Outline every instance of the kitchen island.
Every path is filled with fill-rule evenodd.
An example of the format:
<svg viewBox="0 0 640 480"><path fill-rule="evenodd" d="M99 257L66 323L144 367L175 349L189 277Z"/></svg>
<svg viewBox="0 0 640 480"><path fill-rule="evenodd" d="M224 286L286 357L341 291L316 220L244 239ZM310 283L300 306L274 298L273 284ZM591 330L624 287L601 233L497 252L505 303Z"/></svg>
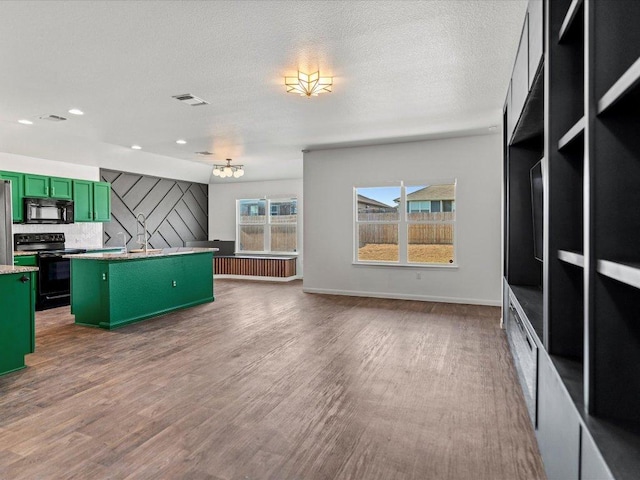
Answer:
<svg viewBox="0 0 640 480"><path fill-rule="evenodd" d="M71 310L75 317L75 324L112 329L168 313L172 311L214 301L213 288L213 252L218 249L180 247L136 253L110 253L98 252L66 256L71 259Z"/></svg>
<svg viewBox="0 0 640 480"><path fill-rule="evenodd" d="M0 318L0 375L21 369L25 367L24 356L35 351L35 276L38 268L31 266L20 266L0 265L0 310L2 314Z"/></svg>

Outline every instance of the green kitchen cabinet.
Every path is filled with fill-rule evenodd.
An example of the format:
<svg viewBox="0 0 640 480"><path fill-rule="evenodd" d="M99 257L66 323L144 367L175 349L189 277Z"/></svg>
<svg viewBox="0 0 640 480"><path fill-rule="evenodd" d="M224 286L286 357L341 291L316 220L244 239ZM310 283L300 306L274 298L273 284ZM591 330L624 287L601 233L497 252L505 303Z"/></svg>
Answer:
<svg viewBox="0 0 640 480"><path fill-rule="evenodd" d="M14 224L23 222L23 208L24 188L24 174L15 172L0 171L0 179L8 180L11 182L12 196L12 216Z"/></svg>
<svg viewBox="0 0 640 480"><path fill-rule="evenodd" d="M14 256L14 265L17 266L37 266L37 260L36 255L16 255L18 256Z"/></svg>
<svg viewBox="0 0 640 480"><path fill-rule="evenodd" d="M107 222L111 220L111 187L110 183L104 182L95 182L93 186L94 192L93 198L94 214L94 221L99 222Z"/></svg>
<svg viewBox="0 0 640 480"><path fill-rule="evenodd" d="M74 222L92 222L94 214L93 201L93 186L94 182L83 180L73 180L73 187L74 213Z"/></svg>
<svg viewBox="0 0 640 480"><path fill-rule="evenodd" d="M76 222L106 222L111 220L111 187L110 183L104 182L95 182L83 180L73 180L73 187L74 214Z"/></svg>
<svg viewBox="0 0 640 480"><path fill-rule="evenodd" d="M30 271L5 274L0 274L0 309L3 313L0 317L0 375L21 369L25 367L24 356L35 351L35 271Z"/></svg>
<svg viewBox="0 0 640 480"><path fill-rule="evenodd" d="M32 174L24 174L24 197L54 198L72 200L72 180L67 178L51 177Z"/></svg>
<svg viewBox="0 0 640 480"><path fill-rule="evenodd" d="M88 257L76 256L71 259L71 308L74 315L76 324L112 329L181 309L213 301L213 251L170 255L132 255L124 260L120 254L103 254L99 257Z"/></svg>

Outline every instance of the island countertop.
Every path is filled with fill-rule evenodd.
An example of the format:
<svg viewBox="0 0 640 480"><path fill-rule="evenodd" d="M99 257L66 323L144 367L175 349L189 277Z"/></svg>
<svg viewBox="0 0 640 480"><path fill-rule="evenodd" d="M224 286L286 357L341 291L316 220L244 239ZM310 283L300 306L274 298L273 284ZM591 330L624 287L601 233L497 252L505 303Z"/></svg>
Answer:
<svg viewBox="0 0 640 480"><path fill-rule="evenodd" d="M11 274L24 273L29 272L38 271L38 267L28 266L20 266L0 265L0 275Z"/></svg>
<svg viewBox="0 0 640 480"><path fill-rule="evenodd" d="M147 258L155 258L176 255L184 255L209 252L215 252L219 250L218 248L179 247L156 249L148 249L147 254L141 251L123 253L125 252L94 252L82 254L76 254L64 255L63 258L68 258L74 260L137 260Z"/></svg>

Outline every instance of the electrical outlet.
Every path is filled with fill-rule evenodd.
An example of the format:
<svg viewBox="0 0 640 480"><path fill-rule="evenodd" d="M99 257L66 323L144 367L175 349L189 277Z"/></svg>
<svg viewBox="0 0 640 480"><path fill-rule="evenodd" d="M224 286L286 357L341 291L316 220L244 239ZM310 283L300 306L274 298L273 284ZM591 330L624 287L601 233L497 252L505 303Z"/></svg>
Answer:
<svg viewBox="0 0 640 480"><path fill-rule="evenodd" d="M417 272L416 274L416 278L417 280L421 280L422 277L420 272Z"/></svg>

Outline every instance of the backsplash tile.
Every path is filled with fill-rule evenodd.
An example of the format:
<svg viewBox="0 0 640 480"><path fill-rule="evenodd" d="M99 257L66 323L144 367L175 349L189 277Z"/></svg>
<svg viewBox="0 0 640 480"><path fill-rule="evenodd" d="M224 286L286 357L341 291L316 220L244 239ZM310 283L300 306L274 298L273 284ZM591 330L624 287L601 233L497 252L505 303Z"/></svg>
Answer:
<svg viewBox="0 0 640 480"><path fill-rule="evenodd" d="M102 247L103 223L80 222L82 223L45 225L33 224L13 224L13 233L65 233L65 243L67 248L71 248Z"/></svg>

